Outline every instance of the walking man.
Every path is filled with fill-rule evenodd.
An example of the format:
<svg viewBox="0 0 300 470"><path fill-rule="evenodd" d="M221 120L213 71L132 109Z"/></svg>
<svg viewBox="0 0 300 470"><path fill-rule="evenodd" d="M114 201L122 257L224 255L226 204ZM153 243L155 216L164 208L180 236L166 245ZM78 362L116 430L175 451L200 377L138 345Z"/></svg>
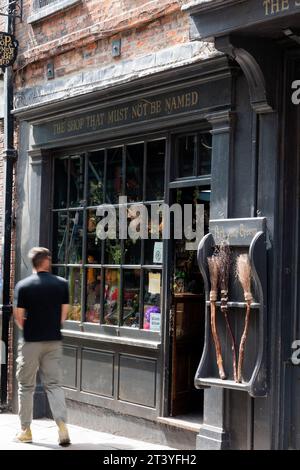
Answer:
<svg viewBox="0 0 300 470"><path fill-rule="evenodd" d="M53 417L58 427L59 445L66 446L70 444L70 440L66 424L67 414L64 393L61 387L61 376L62 338L60 329L67 316L69 304L69 294L67 280L50 274L51 266L51 253L47 248L37 247L31 249L28 255L31 260L34 274L17 283L15 290L14 307L14 315L16 323L23 332L23 339L19 345L19 353L17 361L17 377L19 385L18 391L19 405L19 414L21 425L21 430L17 437L20 442L32 442L32 436L30 427L32 419L33 403L33 395L36 383L36 376L38 369L45 388Z"/></svg>

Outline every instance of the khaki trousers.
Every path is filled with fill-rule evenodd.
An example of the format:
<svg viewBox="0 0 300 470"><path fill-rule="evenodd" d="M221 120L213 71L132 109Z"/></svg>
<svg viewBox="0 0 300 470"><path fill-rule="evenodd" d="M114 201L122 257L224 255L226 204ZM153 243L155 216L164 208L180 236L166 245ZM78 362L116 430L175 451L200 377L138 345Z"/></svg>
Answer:
<svg viewBox="0 0 300 470"><path fill-rule="evenodd" d="M53 417L56 422L62 421L66 422L67 416L66 406L64 392L61 386L62 372L61 366L62 354L62 341L42 341L40 342L19 342L17 365L17 378L19 385L18 389L19 409L19 413L22 429L29 427L32 421L33 405L33 395L36 383L36 375L38 370L47 395Z"/></svg>

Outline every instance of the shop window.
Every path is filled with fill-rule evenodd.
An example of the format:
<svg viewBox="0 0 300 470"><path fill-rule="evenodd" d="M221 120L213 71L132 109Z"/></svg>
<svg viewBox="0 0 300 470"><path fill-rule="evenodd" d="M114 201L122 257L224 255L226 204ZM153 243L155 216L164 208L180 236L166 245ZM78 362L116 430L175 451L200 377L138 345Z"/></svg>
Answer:
<svg viewBox="0 0 300 470"><path fill-rule="evenodd" d="M207 132L202 133L196 133L181 135L176 138L175 143L176 164L175 173L175 178L187 178L211 175L211 160L212 138L211 134Z"/></svg>
<svg viewBox="0 0 300 470"><path fill-rule="evenodd" d="M127 196L127 206L122 206L127 217L127 228L138 214L139 203L148 208L149 216L154 203L163 203L165 190L164 185L165 151L166 143L165 139L160 139L105 148L82 155L63 156L54 158L54 189L52 215L52 232L53 272L68 279L70 287L70 305L69 320L112 326L159 331L158 318L153 315L161 312L162 248L162 220L155 226L146 224L145 230L150 237L156 232L156 240L142 240L141 237L121 239L114 235L105 240L101 239L100 226L103 216L99 215L98 207L104 204L114 204L117 216L117 231L119 227L119 196ZM137 233L141 229L137 226Z"/></svg>

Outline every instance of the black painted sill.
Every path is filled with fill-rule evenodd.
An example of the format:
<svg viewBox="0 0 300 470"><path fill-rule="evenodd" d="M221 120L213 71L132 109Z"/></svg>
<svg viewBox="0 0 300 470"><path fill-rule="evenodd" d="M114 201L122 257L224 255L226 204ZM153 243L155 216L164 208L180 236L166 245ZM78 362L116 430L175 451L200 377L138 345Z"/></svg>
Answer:
<svg viewBox="0 0 300 470"><path fill-rule="evenodd" d="M33 9L31 15L27 19L27 24L32 24L37 23L52 16L56 14L64 11L83 2L80 0L57 0L57 1L46 6L38 9Z"/></svg>

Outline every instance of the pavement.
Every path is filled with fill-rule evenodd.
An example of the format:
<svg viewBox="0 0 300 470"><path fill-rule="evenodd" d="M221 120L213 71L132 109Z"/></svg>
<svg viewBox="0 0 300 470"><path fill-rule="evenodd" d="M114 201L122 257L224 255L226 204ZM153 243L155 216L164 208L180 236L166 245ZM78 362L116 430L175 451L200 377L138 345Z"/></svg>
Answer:
<svg viewBox="0 0 300 470"><path fill-rule="evenodd" d="M19 429L19 420L17 415L6 413L0 413L0 450L60 450L64 451L73 450L174 450L173 448L149 443L103 432L99 432L73 425L68 425L72 445L68 447L62 447L57 444L57 429L56 425L52 420L46 419L33 420L31 428L33 437L33 443L27 444L15 442L15 436Z"/></svg>

